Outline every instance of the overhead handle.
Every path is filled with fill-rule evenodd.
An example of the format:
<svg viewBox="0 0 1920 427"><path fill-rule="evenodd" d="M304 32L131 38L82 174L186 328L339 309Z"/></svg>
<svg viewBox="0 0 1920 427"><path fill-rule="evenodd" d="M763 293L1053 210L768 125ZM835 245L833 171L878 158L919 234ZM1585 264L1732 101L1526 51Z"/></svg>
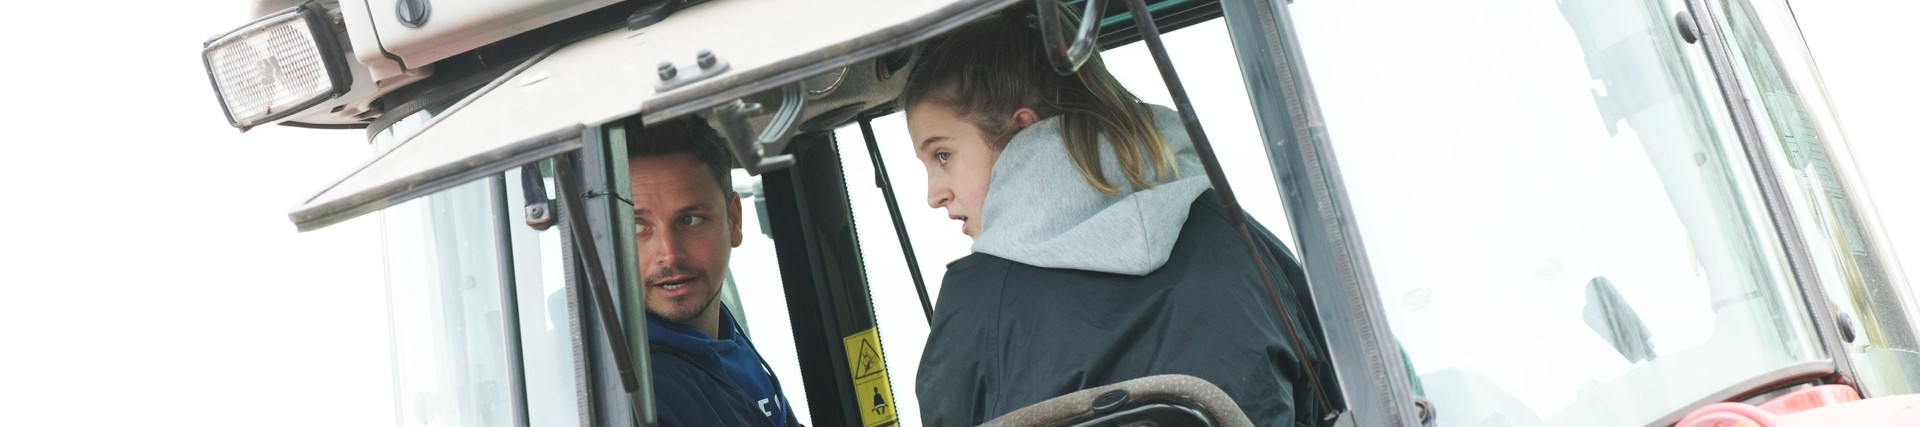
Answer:
<svg viewBox="0 0 1920 427"><path fill-rule="evenodd" d="M714 116L720 124L718 131L729 141L729 146L744 169L753 176L791 166L794 160L791 154L783 154L787 144L797 132L799 119L805 107L806 95L803 83L796 82L783 88L781 105L765 128L759 133L753 132L749 119L766 113L761 105L737 100L714 109Z"/></svg>
<svg viewBox="0 0 1920 427"><path fill-rule="evenodd" d="M1099 26L1100 11L1104 9L1105 0L1088 0L1075 36L1070 45L1064 37L1064 30L1060 22L1060 9L1066 7L1053 0L1035 0L1039 28L1048 58L1055 71L1062 75L1072 75L1093 54L1095 41L1094 33Z"/></svg>

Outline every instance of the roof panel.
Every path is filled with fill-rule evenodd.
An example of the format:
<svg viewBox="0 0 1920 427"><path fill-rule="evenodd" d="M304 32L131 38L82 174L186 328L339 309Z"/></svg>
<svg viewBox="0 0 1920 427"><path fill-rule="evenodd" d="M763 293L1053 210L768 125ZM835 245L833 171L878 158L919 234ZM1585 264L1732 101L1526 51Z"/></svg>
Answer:
<svg viewBox="0 0 1920 427"><path fill-rule="evenodd" d="M308 199L289 214L300 230L316 229L579 147L581 131L642 112L649 123L677 117L918 43L1020 0L811 0L800 6L789 0L716 0L679 11L667 19L640 30L619 29L595 35L535 59L520 72L510 72L445 113L423 131L388 150ZM730 68L713 78L655 94L658 64L668 60L683 68L693 67L695 53L708 48Z"/></svg>

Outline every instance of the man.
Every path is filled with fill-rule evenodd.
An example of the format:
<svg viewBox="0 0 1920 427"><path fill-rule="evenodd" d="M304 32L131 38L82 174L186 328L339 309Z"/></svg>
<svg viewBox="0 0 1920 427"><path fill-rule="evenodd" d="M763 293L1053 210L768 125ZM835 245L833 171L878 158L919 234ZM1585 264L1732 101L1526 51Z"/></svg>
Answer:
<svg viewBox="0 0 1920 427"><path fill-rule="evenodd" d="M627 142L636 236L646 309L656 404L661 425L799 426L776 378L718 297L726 280L730 250L742 244L741 206L730 180L733 161L718 135L701 120L691 118L654 125Z"/></svg>

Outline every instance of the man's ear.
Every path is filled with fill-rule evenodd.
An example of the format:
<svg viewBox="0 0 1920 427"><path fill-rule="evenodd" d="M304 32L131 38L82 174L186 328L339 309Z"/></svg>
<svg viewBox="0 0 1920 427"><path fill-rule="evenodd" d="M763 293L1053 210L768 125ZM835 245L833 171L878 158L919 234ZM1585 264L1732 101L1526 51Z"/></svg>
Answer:
<svg viewBox="0 0 1920 427"><path fill-rule="evenodd" d="M737 192L729 191L728 202L728 214L731 239L730 246L736 248L743 243L742 224L742 212L740 196Z"/></svg>
<svg viewBox="0 0 1920 427"><path fill-rule="evenodd" d="M1016 131L1027 127L1040 120L1038 114L1032 109L1023 107L1015 111L1011 118L1011 128Z"/></svg>

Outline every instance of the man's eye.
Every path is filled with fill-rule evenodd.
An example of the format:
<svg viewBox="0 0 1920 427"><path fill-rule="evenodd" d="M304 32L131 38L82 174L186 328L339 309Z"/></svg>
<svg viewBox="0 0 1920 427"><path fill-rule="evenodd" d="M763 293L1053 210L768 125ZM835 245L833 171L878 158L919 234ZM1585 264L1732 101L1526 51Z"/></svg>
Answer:
<svg viewBox="0 0 1920 427"><path fill-rule="evenodd" d="M646 233L650 231L650 226L643 222L637 221L635 223L635 230L637 234L642 234Z"/></svg>
<svg viewBox="0 0 1920 427"><path fill-rule="evenodd" d="M690 226L698 225L703 223L705 219L704 217L695 215L688 215L690 216L685 216L680 219L680 223L683 225Z"/></svg>
<svg viewBox="0 0 1920 427"><path fill-rule="evenodd" d="M940 152L935 154L935 158L941 163L944 164L950 159L951 153L947 152Z"/></svg>

